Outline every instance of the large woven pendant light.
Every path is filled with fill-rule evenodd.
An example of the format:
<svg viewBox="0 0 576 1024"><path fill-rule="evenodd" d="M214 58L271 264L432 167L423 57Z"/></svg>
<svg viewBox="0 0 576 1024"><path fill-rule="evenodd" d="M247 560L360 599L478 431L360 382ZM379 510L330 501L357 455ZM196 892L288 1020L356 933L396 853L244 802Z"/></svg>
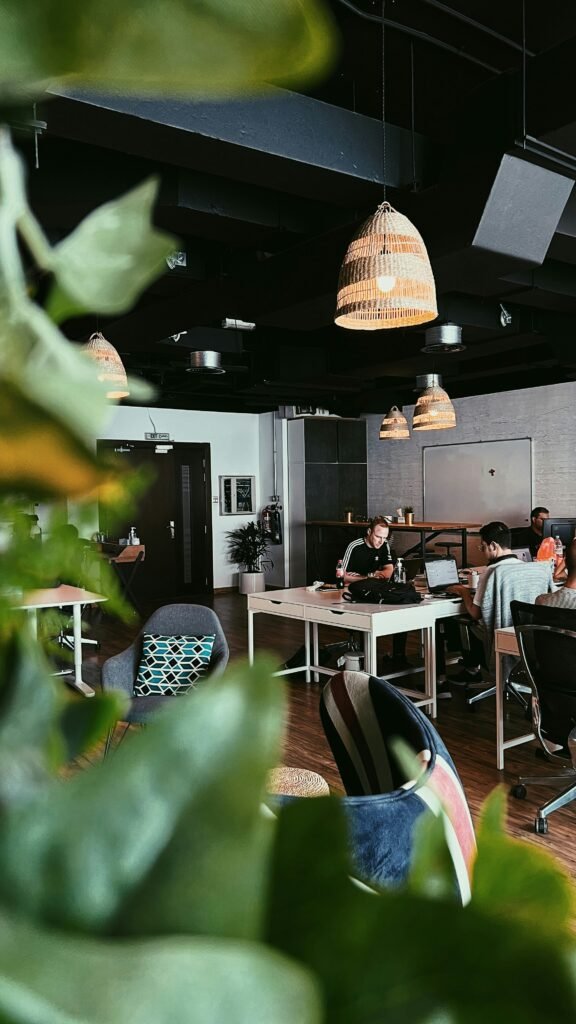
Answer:
<svg viewBox="0 0 576 1024"><path fill-rule="evenodd" d="M441 378L436 374L430 374L417 379L417 384L425 387L418 399L414 410L413 421L413 431L448 429L456 426L456 414L452 403L447 393L441 386Z"/></svg>
<svg viewBox="0 0 576 1024"><path fill-rule="evenodd" d="M95 332L90 337L89 341L83 346L83 351L97 363L97 378L107 385L106 397L110 399L122 399L130 394L127 383L127 374L119 354L113 345L99 332Z"/></svg>
<svg viewBox="0 0 576 1024"><path fill-rule="evenodd" d="M380 440L389 439L404 439L410 436L408 424L406 418L397 406L393 406L388 413L383 419L381 424L379 436Z"/></svg>
<svg viewBox="0 0 576 1024"><path fill-rule="evenodd" d="M364 330L376 330L409 326L425 323L436 318L438 314L434 279L427 251L421 235L408 218L394 209L386 200L385 43L385 0L382 3L382 119L383 199L375 214L366 220L350 244L340 270L335 323L346 328Z"/></svg>

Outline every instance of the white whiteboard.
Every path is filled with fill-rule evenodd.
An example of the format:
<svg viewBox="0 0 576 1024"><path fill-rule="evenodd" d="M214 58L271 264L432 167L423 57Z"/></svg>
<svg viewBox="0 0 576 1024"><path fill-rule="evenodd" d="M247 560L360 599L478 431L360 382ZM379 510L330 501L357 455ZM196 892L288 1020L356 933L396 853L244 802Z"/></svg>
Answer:
<svg viewBox="0 0 576 1024"><path fill-rule="evenodd" d="M521 439L432 446L423 448L423 474L424 520L483 523L499 519L513 526L527 523L532 505L532 462L530 437Z"/></svg>

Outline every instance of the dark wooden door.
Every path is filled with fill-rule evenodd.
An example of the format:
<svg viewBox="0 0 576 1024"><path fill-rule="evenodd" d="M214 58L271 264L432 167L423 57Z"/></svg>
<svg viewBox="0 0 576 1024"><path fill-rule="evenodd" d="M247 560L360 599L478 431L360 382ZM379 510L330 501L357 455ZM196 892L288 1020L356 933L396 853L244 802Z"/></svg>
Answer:
<svg viewBox="0 0 576 1024"><path fill-rule="evenodd" d="M108 441L99 443L99 450L111 450L125 463L127 469L143 469L152 477L149 486L137 500L137 506L131 517L113 526L107 521L105 510L101 510L100 529L110 537L117 538L127 537L130 526L135 526L138 537L146 548L146 558L139 568L133 589L138 600L170 602L182 597L209 592L213 589L211 508L207 483L210 479L209 445L174 443L169 450L152 442Z"/></svg>

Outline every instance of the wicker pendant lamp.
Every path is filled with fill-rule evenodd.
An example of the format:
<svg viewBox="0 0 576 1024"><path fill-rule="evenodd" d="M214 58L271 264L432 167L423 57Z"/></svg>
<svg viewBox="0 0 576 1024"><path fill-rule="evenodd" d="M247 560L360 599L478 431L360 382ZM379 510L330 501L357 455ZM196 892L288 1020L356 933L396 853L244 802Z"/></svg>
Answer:
<svg viewBox="0 0 576 1024"><path fill-rule="evenodd" d="M410 435L407 420L397 406L393 406L388 413L383 419L381 424L379 436L381 440L388 439L407 439Z"/></svg>
<svg viewBox="0 0 576 1024"><path fill-rule="evenodd" d="M97 363L97 378L107 385L106 397L110 399L120 399L129 396L126 371L116 348L99 332L95 332L90 337L89 341L83 346L83 351Z"/></svg>
<svg viewBox="0 0 576 1024"><path fill-rule="evenodd" d="M413 431L448 429L456 426L456 414L452 403L447 393L441 386L441 378L436 374L429 374L424 378L425 387L418 399L414 410L413 421Z"/></svg>
<svg viewBox="0 0 576 1024"><path fill-rule="evenodd" d="M385 45L385 0L382 3L382 133L383 201L373 215L365 221L348 247L339 275L335 324L346 328L361 330L376 330L409 326L425 323L436 318L438 314L434 279L427 251L421 235L408 218L394 209L386 200Z"/></svg>

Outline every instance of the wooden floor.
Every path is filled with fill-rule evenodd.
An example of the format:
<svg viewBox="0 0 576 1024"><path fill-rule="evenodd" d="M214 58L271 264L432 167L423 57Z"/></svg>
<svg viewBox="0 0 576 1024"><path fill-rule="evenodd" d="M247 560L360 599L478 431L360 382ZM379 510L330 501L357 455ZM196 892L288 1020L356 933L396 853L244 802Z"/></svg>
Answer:
<svg viewBox="0 0 576 1024"><path fill-rule="evenodd" d="M464 785L471 811L475 820L486 795L500 782L509 788L519 774L546 774L554 768L535 758L536 742L507 751L504 772L497 771L495 753L495 701L493 697L480 702L474 714L468 710L461 690L453 688L453 699L440 701L436 725L454 760ZM288 677L289 719L284 757L285 764L319 772L328 782L333 792L343 792L342 783L322 731L318 711L320 686ZM535 809L559 791L553 787L538 786L529 789L526 801L509 799L508 829L511 835L554 853L576 878L576 802L551 815L548 836L536 836L532 829ZM302 623L257 614L255 618L256 647L274 652L279 664L295 653L303 642ZM210 603L218 614L229 643L231 658L247 656L247 622L246 599L235 593L216 594ZM91 634L100 640L102 646L94 656L89 648L85 660L85 679L96 686L99 679L99 666L105 658L125 648L136 631L103 616L94 626ZM517 706L511 703L507 710L506 735L527 731L527 724ZM327 628L319 634L323 644L341 640L343 632ZM407 650L411 661L418 661L417 637L413 634ZM387 649L387 641L383 641L378 653Z"/></svg>

